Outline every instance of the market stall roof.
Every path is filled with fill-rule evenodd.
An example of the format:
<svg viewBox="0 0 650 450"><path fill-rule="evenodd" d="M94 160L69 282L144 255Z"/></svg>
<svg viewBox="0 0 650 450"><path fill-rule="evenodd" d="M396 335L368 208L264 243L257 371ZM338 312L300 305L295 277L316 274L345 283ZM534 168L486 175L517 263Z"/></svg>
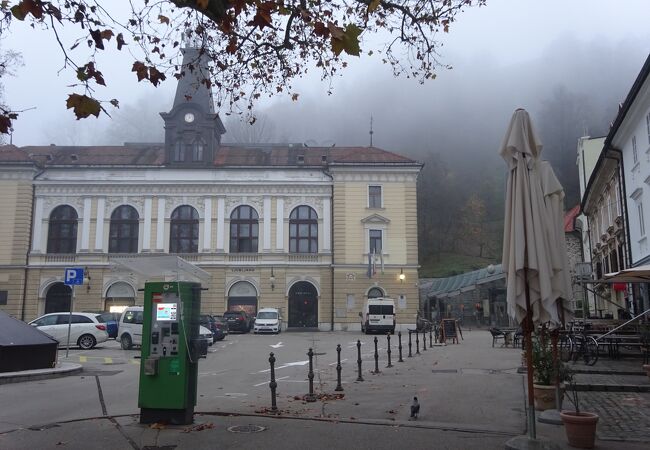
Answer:
<svg viewBox="0 0 650 450"><path fill-rule="evenodd" d="M499 280L505 278L505 273L503 272L502 265L498 264L493 266L493 270L486 268L446 278L440 278L431 280L431 285L427 293L427 298L440 298L453 297L472 290L476 289L479 285Z"/></svg>

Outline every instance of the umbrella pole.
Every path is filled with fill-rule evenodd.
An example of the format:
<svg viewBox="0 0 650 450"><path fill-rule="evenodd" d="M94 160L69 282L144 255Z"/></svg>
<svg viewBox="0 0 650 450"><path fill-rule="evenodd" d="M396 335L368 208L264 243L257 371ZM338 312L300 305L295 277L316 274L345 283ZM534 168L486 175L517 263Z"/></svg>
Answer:
<svg viewBox="0 0 650 450"><path fill-rule="evenodd" d="M524 324L526 352L527 376L528 404L528 433L529 439L536 439L536 424L534 402L533 371L532 352L532 336L533 326L532 313L530 301L530 295L527 275L527 271L525 268L524 273L525 288L526 306L527 312Z"/></svg>
<svg viewBox="0 0 650 450"><path fill-rule="evenodd" d="M557 348L558 343L559 329L557 328L552 331L552 343L553 359L554 369L556 377L555 381L556 391L555 389L556 403L556 410L561 412L561 403L560 378L560 374L559 367L560 365L559 361L558 346Z"/></svg>

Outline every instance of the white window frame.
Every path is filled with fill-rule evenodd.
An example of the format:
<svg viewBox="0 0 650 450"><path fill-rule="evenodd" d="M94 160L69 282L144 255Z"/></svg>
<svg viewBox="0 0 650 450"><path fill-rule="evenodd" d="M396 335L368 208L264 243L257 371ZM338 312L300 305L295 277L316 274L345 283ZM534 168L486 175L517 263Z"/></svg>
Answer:
<svg viewBox="0 0 650 450"><path fill-rule="evenodd" d="M646 116L646 124L647 128L648 142L650 146L650 112L648 112Z"/></svg>
<svg viewBox="0 0 650 450"><path fill-rule="evenodd" d="M632 139L632 147L633 163L636 164L638 163L638 154L637 147L636 136L633 136Z"/></svg>
<svg viewBox="0 0 650 450"><path fill-rule="evenodd" d="M639 215L639 225L640 235L641 237L645 237L646 233L645 232L645 226L644 219L643 204L641 200L639 200L637 204L637 211Z"/></svg>
<svg viewBox="0 0 650 450"><path fill-rule="evenodd" d="M372 185L368 185L367 192L367 208L372 209L383 209L384 207L384 194L383 185L375 184L370 184ZM372 187L378 187L380 191L380 205L379 207L373 206L370 205L370 188Z"/></svg>

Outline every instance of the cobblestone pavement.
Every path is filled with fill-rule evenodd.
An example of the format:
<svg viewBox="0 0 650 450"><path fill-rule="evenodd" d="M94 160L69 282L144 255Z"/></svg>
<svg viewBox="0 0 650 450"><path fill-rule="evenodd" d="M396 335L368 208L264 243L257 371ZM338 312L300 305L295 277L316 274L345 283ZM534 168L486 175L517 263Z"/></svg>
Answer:
<svg viewBox="0 0 650 450"><path fill-rule="evenodd" d="M606 392L580 392L580 410L595 412L600 416L597 433L598 438L605 440L646 441L650 441L650 393L644 393L622 392L618 393Z"/></svg>

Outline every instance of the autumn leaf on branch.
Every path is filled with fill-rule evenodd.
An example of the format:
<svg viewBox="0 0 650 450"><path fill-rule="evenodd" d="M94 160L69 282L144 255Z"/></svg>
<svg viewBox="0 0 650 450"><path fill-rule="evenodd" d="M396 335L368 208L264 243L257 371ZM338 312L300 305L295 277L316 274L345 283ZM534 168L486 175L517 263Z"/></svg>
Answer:
<svg viewBox="0 0 650 450"><path fill-rule="evenodd" d="M77 120L88 117L91 115L98 117L101 110L101 105L97 100L85 95L73 94L69 94L66 104L68 109L72 109L76 116Z"/></svg>
<svg viewBox="0 0 650 450"><path fill-rule="evenodd" d="M360 28L353 24L349 24L343 31L340 27L333 26L329 28L330 32L332 33L331 40L332 49L335 55L339 56L341 52L344 51L348 54L355 56L360 56L360 48L359 37L362 31Z"/></svg>

